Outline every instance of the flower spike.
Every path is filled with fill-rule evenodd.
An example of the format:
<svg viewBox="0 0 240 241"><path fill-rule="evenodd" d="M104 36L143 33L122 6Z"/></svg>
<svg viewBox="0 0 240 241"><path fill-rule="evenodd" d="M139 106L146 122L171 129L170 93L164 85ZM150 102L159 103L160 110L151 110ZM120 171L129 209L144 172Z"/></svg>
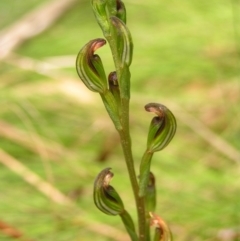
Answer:
<svg viewBox="0 0 240 241"><path fill-rule="evenodd" d="M106 44L106 40L104 39L99 38L88 42L80 51L77 57L76 62L76 66L77 72L80 78L86 86L89 89L94 92L103 93L106 91L107 87L107 80L103 66L100 57L94 53L96 50Z"/></svg>

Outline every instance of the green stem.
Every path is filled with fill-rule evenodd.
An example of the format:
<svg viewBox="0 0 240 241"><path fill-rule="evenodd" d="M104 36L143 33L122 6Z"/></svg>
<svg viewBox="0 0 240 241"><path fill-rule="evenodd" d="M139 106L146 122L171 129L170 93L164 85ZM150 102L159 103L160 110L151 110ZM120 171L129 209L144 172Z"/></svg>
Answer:
<svg viewBox="0 0 240 241"><path fill-rule="evenodd" d="M148 231L146 220L145 208L145 204L144 197L139 197L138 192L139 194L139 187L134 166L134 159L133 161L131 142L129 127L129 112L130 86L128 84L121 89L121 112L120 116L122 125L122 129L117 129L119 133L122 147L125 159L132 188L134 195L135 201L137 208L138 219L139 237L139 241L149 241ZM110 46L116 70L119 83L121 86L123 83L123 81L130 83L130 74L129 70L127 66L123 66L120 60L117 47L115 40L112 36L114 35L113 31L109 31L112 32L108 35L106 34L105 36ZM125 89L128 88L128 90Z"/></svg>
<svg viewBox="0 0 240 241"><path fill-rule="evenodd" d="M123 112L122 121L123 129L118 131L120 132L119 133L123 150L128 171L129 176L131 183L134 195L137 208L138 217L139 237L139 241L148 241L149 239L148 235L146 235L147 231L146 223L145 204L144 197L139 197L138 192L139 192L139 188L135 171L133 158L132 155L131 140L129 130L129 101L123 98L122 102L123 106L122 107Z"/></svg>
<svg viewBox="0 0 240 241"><path fill-rule="evenodd" d="M145 226L145 209L144 198L140 198L138 195L138 191L139 189L135 171L133 163L130 138L129 138L127 133L123 130L119 132L122 146L125 158L129 176L134 194L135 200L137 207L138 216L139 230L139 241L146 241L145 232L146 227Z"/></svg>

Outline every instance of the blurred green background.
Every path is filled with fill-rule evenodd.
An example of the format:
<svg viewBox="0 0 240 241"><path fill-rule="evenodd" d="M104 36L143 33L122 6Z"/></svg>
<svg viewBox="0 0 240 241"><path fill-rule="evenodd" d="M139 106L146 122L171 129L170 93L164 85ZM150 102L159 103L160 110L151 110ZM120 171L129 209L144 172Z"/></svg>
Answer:
<svg viewBox="0 0 240 241"><path fill-rule="evenodd" d="M239 115L240 97L240 1L210 0L161 1L157 0L125 0L128 16L128 25L134 41L134 56L132 65L131 128L134 158L137 170L145 147L148 128L152 115L144 111L143 105L150 102L159 102L169 107L177 117L178 128L175 138L165 150L154 155L152 170L157 178L158 204L156 212L167 221L173 232L174 240L182 241L219 240L231 241L240 239L240 119ZM105 167L112 167L115 176L111 183L121 194L126 207L136 220L136 216L133 198L118 138L102 104L98 95L89 92L81 83L75 71L75 58L80 48L91 39L103 36L91 11L90 0L76 0L53 25L37 35L26 39L0 60L0 224L0 240L9 241L19 236L20 240L69 241L91 240L106 241L127 241L120 218L103 215L93 204L92 189L95 176ZM31 11L52 1L28 0L0 0L0 50L6 49L5 43L1 41L15 23L23 23L22 18ZM106 46L97 51L102 58L107 73L114 69L109 48ZM17 31L13 30L15 37L6 42L17 40ZM45 14L39 19L46 20L51 14Z"/></svg>

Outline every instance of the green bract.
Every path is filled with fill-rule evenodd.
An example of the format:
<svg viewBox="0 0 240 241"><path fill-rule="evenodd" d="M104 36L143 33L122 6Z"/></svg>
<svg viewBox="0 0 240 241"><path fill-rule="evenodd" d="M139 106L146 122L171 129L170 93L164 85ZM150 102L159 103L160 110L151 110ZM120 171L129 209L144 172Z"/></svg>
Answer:
<svg viewBox="0 0 240 241"><path fill-rule="evenodd" d="M103 66L100 57L94 53L97 49L106 44L106 40L99 38L88 42L80 51L78 54L76 61L76 66L77 72L80 78L86 86L88 88L92 91L100 93L104 93L106 90L108 86L107 85L107 80Z"/></svg>

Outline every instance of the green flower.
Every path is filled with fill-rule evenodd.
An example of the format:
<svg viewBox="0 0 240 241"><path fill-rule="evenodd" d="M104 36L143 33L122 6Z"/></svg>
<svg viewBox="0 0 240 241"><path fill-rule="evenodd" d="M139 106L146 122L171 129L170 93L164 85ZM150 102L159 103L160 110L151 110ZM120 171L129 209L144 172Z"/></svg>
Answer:
<svg viewBox="0 0 240 241"><path fill-rule="evenodd" d="M165 106L161 104L155 103L150 103L145 106L145 110L149 112L154 112L157 116L152 119L149 129L147 144L148 153L149 152L154 152L159 151L166 147L170 142L174 136L176 131L177 123L176 125L176 120L172 112Z"/></svg>
<svg viewBox="0 0 240 241"><path fill-rule="evenodd" d="M106 40L104 39L99 38L93 40L89 42L82 48L78 54L76 61L76 66L77 72L80 78L86 86L89 89L94 92L103 93L107 90L108 87L107 80L103 65L101 60L99 56L93 53L96 51L96 50L106 44Z"/></svg>
<svg viewBox="0 0 240 241"><path fill-rule="evenodd" d="M93 191L94 198L94 202L98 209L105 213L109 215L118 215L124 212L124 206L122 201L120 197L113 187L109 184L113 176L113 173L109 170L112 168L107 168L103 170L102 170L97 177L94 184L94 193Z"/></svg>

